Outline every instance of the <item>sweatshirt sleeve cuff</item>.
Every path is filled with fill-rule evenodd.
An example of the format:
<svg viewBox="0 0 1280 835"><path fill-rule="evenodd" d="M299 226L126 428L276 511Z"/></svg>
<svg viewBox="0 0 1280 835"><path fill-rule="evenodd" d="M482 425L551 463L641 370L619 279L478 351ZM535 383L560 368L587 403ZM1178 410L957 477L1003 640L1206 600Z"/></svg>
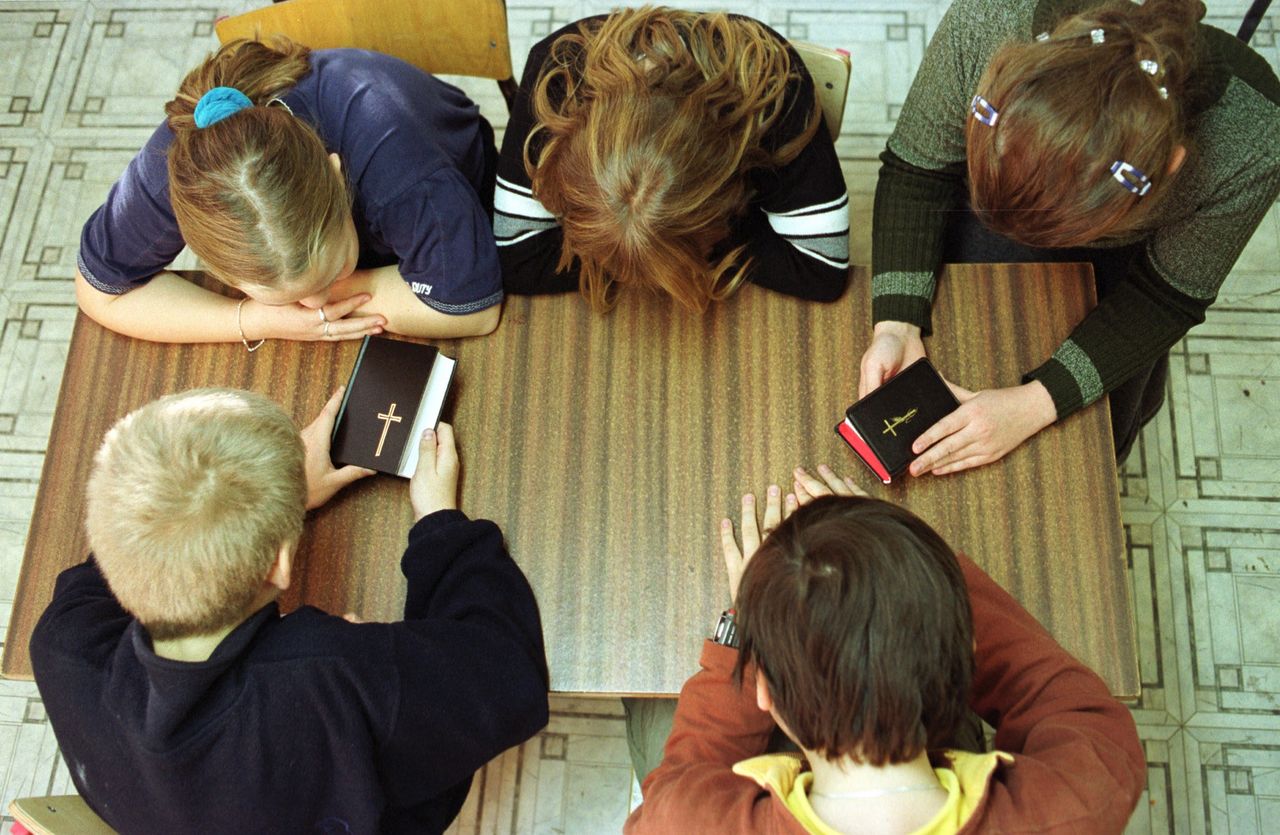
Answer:
<svg viewBox="0 0 1280 835"><path fill-rule="evenodd" d="M705 639L699 665L709 671L729 676L737 662L739 651L734 648Z"/></svg>
<svg viewBox="0 0 1280 835"><path fill-rule="evenodd" d="M459 510L453 509L445 509L430 513L418 520L409 531L408 538L410 542L429 536L454 523L470 521L466 514Z"/></svg>
<svg viewBox="0 0 1280 835"><path fill-rule="evenodd" d="M931 300L925 297L910 295L884 295L873 297L872 303L872 326L882 321L900 321L920 327L922 337L932 334L931 321Z"/></svg>
<svg viewBox="0 0 1280 835"><path fill-rule="evenodd" d="M1040 381L1048 391L1055 405L1057 420L1061 420L1085 406L1079 385L1067 368L1054 356L1036 369L1024 375L1022 381L1026 383L1035 380Z"/></svg>

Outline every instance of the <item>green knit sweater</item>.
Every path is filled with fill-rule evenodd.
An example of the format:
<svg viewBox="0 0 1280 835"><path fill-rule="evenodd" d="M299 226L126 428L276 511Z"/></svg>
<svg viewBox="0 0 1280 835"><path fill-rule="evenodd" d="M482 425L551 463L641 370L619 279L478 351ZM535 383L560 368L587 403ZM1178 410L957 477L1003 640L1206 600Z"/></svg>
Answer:
<svg viewBox="0 0 1280 835"><path fill-rule="evenodd" d="M1094 401L1161 356L1193 326L1201 322L1225 278L1280 190L1280 82L1265 60L1229 34L1201 24L1196 92L1188 104L1192 139L1188 158L1154 214L1154 232L1094 244L1099 247L1146 242L1128 277L1091 312L1047 362L1025 376L1045 384L1061 418ZM1088 0L954 0L929 45L885 152L876 192L873 223L873 321L893 320L913 323L930 333L930 312L947 219L962 204L967 190L965 128L971 98L990 58L1002 44L1052 29L1058 20L1097 4Z"/></svg>

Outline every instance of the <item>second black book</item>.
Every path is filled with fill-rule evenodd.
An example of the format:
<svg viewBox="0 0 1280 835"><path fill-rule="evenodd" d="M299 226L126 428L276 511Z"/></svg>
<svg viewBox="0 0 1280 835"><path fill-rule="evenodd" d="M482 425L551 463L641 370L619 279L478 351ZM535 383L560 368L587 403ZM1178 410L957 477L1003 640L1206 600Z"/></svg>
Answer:
<svg viewBox="0 0 1280 835"><path fill-rule="evenodd" d="M358 354L337 418L331 446L331 456L336 466L351 464L409 478L418 464L418 440L423 432L437 424L451 382L456 361L438 352L434 346L379 337L366 337Z"/></svg>

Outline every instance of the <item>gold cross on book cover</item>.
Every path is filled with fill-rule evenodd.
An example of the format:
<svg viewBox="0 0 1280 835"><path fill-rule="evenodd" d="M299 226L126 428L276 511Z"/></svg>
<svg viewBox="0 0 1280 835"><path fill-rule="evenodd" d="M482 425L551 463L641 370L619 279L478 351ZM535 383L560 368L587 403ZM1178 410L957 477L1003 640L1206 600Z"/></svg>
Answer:
<svg viewBox="0 0 1280 835"><path fill-rule="evenodd" d="M437 425L453 377L456 361L442 354L433 346L380 337L366 337L358 354L337 418L331 446L331 456L336 466L351 464L409 478L416 467L422 432Z"/></svg>

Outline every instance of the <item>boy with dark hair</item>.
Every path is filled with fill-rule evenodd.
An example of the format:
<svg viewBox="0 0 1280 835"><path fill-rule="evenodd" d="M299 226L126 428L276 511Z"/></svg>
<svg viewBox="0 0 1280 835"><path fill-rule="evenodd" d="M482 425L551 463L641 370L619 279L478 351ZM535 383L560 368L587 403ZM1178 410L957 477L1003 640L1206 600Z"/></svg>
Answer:
<svg viewBox="0 0 1280 835"><path fill-rule="evenodd" d="M495 755L535 734L547 722L547 671L538 611L530 588L491 521L471 521L456 509L458 462L452 428L444 423L421 438L420 461L408 488L415 519L400 566L408 582L404 622L354 623L307 606L281 617L275 600L288 585L305 512L369 471L331 465L328 446L342 390L302 434L276 403L251 392L205 389L168 396L132 412L113 427L97 455L88 490L87 527L92 553L86 562L64 572L30 642L36 681L77 790L97 813L120 832L422 833L443 831L463 805L473 772Z"/></svg>
<svg viewBox="0 0 1280 835"><path fill-rule="evenodd" d="M760 545L753 497L744 497L743 550L739 551L729 519L722 522L722 540L737 610L729 610L703 651L700 670L682 689L662 763L643 782L644 802L627 822L627 832L932 833L1007 831L1118 833L1123 829L1144 785L1145 760L1132 719L1099 678L1064 651L1016 602L965 556L957 556L929 526L903 508L863 496L823 467L824 483L797 469L796 495L788 496L785 517L777 487L770 488L765 517L766 540ZM995 752L980 753L944 749L971 708L996 728ZM765 754L775 724L802 754Z"/></svg>

